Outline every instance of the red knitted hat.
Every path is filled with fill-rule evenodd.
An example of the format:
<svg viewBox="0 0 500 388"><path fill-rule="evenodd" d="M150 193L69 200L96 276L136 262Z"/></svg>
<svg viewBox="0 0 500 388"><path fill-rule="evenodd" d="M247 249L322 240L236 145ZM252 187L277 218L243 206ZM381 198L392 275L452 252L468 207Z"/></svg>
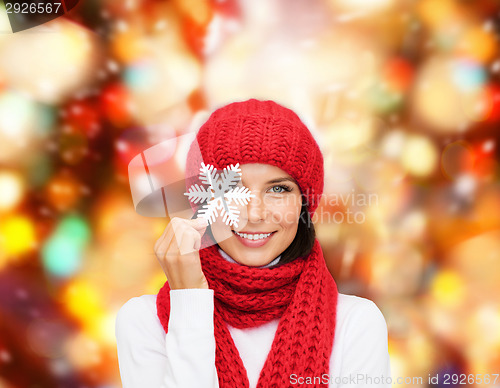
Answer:
<svg viewBox="0 0 500 388"><path fill-rule="evenodd" d="M221 170L230 164L265 163L281 168L296 180L307 203L311 218L317 207L323 191L324 178L323 157L319 147L309 130L293 111L278 104L273 101L261 101L254 99L241 102L235 102L218 109L212 113L208 120L200 127L196 138L203 160L200 160L198 152L194 152L192 144L187 157L186 172L188 179L188 188L191 184L189 177L197 176L202 161L206 164L210 164Z"/></svg>

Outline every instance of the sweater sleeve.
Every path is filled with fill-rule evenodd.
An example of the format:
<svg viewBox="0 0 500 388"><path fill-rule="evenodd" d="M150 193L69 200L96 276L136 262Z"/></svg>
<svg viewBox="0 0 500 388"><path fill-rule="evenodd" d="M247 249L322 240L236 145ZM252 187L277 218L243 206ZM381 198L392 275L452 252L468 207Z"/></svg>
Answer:
<svg viewBox="0 0 500 388"><path fill-rule="evenodd" d="M117 342L118 361L123 388L199 388L219 388L217 372L215 365L215 351L213 290L195 289L185 289L183 290L170 290L171 308L167 335L163 329L156 313L156 299L154 295L149 295L133 298L124 304L117 314L115 330Z"/></svg>
<svg viewBox="0 0 500 388"><path fill-rule="evenodd" d="M343 388L355 386L359 388L368 387L387 388L391 387L391 377L390 360L388 350L388 337L387 326L383 315L376 305L372 301L362 298L357 298L358 302L354 304L348 313L344 327L342 350L342 365L337 386Z"/></svg>

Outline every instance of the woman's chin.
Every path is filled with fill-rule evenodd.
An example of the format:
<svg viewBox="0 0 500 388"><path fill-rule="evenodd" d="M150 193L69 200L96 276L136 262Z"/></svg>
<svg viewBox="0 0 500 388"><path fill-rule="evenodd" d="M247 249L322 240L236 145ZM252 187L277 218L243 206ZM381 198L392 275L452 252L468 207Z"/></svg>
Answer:
<svg viewBox="0 0 500 388"><path fill-rule="evenodd" d="M239 263L239 264L244 265L250 267L259 267L267 265L271 260L267 261L262 261L262 260L261 256L259 259L252 260L252 259L247 257L247 258L241 260L238 258L233 259Z"/></svg>

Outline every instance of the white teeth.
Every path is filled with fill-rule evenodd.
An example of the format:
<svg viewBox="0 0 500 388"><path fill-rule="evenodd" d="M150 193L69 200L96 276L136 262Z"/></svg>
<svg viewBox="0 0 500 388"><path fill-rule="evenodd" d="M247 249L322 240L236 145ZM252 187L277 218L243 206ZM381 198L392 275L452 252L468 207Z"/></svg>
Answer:
<svg viewBox="0 0 500 388"><path fill-rule="evenodd" d="M262 234L252 234L240 233L235 231L236 234L241 237L251 240L257 240L269 237L272 233Z"/></svg>

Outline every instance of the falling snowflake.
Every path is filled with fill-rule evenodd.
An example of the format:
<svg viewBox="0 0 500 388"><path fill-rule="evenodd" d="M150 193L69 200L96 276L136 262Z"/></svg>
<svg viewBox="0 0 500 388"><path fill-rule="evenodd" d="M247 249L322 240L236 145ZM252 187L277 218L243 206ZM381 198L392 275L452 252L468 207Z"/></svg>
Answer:
<svg viewBox="0 0 500 388"><path fill-rule="evenodd" d="M200 179L202 183L209 186L208 188L195 184L190 187L187 193L184 193L193 204L204 203L202 207L199 211L199 216L208 220L209 223L213 223L218 215L222 216L224 222L230 226L238 226L239 211L236 206L230 204L234 201L236 204L247 205L253 195L249 189L243 186L236 187L241 178L241 170L238 164L229 166L223 169L222 175L211 165L205 165L202 161L200 169Z"/></svg>

